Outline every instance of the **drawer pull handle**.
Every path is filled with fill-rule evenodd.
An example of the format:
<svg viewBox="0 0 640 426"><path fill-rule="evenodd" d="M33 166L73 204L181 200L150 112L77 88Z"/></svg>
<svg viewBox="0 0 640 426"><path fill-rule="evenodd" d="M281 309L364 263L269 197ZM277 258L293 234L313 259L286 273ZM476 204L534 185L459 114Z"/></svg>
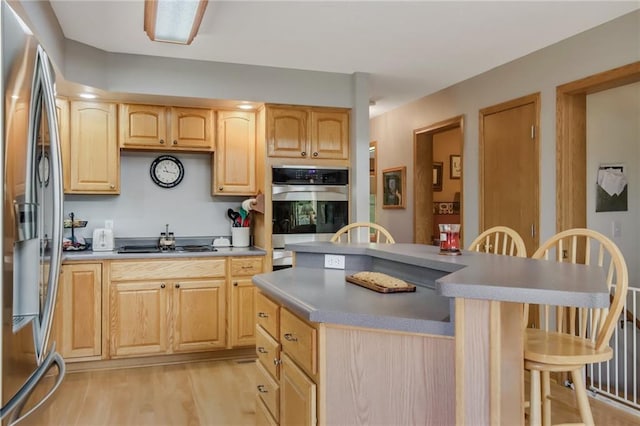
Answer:
<svg viewBox="0 0 640 426"><path fill-rule="evenodd" d="M297 337L296 337L291 333L285 333L284 336L285 340L293 342L297 342L298 341Z"/></svg>
<svg viewBox="0 0 640 426"><path fill-rule="evenodd" d="M274 365L278 366L278 365L282 364L282 360L280 359L274 358L273 363L274 361Z"/></svg>
<svg viewBox="0 0 640 426"><path fill-rule="evenodd" d="M260 312L256 315L260 318L268 318L268 314L263 312Z"/></svg>
<svg viewBox="0 0 640 426"><path fill-rule="evenodd" d="M257 388L258 392L263 393L268 393L268 392L264 385L258 385Z"/></svg>
<svg viewBox="0 0 640 426"><path fill-rule="evenodd" d="M160 139L159 142L160 144L164 144L165 143L164 139Z"/></svg>
<svg viewBox="0 0 640 426"><path fill-rule="evenodd" d="M257 350L257 352L264 354L268 353L268 351L263 347L258 347Z"/></svg>
<svg viewBox="0 0 640 426"><path fill-rule="evenodd" d="M163 282L160 286L163 290L166 286Z"/></svg>

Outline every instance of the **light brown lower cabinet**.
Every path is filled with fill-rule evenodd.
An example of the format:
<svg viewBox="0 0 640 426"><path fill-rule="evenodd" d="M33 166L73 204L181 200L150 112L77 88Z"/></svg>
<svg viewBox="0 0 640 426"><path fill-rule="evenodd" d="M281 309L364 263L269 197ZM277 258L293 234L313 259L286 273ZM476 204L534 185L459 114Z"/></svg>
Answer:
<svg viewBox="0 0 640 426"><path fill-rule="evenodd" d="M257 289L252 282L252 276L263 272L264 262L264 257L258 256L247 256L243 257L231 257L229 268L230 295L229 312L229 347L235 347L255 345L256 341L255 320L255 309Z"/></svg>
<svg viewBox="0 0 640 426"><path fill-rule="evenodd" d="M109 311L109 355L113 358L132 356L158 355L169 353L207 351L226 347L226 258L211 259L168 260L160 261L125 261L111 262L111 273Z"/></svg>
<svg viewBox="0 0 640 426"><path fill-rule="evenodd" d="M68 264L62 265L52 335L52 340L56 341L56 347L60 354L69 362L100 359L102 353L101 349L102 335L102 263L84 263L82 264Z"/></svg>
<svg viewBox="0 0 640 426"><path fill-rule="evenodd" d="M453 336L432 335L322 323L309 322L258 291L256 313L258 369L257 398L257 424L304 425L329 424L455 424L455 374L454 370L455 350Z"/></svg>

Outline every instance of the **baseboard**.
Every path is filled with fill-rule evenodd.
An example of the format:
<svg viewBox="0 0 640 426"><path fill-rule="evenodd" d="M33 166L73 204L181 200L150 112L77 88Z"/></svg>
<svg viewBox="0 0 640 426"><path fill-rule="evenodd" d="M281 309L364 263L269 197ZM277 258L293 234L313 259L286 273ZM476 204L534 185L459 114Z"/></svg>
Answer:
<svg viewBox="0 0 640 426"><path fill-rule="evenodd" d="M157 356L122 358L118 359L70 362L66 364L68 373L92 371L112 369L117 369L165 365L193 362L238 359L243 359L252 360L256 359L255 347L205 352L182 354L158 355Z"/></svg>

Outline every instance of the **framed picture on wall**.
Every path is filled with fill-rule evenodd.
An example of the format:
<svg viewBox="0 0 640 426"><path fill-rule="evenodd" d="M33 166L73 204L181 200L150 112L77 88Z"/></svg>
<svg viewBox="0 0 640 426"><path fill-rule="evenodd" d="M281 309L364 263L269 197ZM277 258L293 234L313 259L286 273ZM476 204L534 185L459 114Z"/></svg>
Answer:
<svg viewBox="0 0 640 426"><path fill-rule="evenodd" d="M450 155L450 179L460 179L461 177L461 156L459 155Z"/></svg>
<svg viewBox="0 0 640 426"><path fill-rule="evenodd" d="M443 179L443 163L441 162L434 162L433 165L433 191L438 192L442 191Z"/></svg>
<svg viewBox="0 0 640 426"><path fill-rule="evenodd" d="M383 199L382 208L405 208L406 178L406 167L400 167L385 169L382 171L383 185Z"/></svg>

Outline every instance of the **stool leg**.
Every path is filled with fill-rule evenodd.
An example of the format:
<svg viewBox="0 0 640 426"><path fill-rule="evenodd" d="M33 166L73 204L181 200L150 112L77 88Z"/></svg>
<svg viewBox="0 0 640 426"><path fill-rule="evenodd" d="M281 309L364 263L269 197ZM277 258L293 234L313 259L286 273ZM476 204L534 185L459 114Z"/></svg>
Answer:
<svg viewBox="0 0 640 426"><path fill-rule="evenodd" d="M594 422L591 411L589 402L588 397L582 375L582 369L578 369L571 372L574 385L576 398L582 421L586 426L593 426Z"/></svg>
<svg viewBox="0 0 640 426"><path fill-rule="evenodd" d="M540 399L541 395L540 382L540 371L532 369L530 371L530 407L529 426L541 426L541 403Z"/></svg>
<svg viewBox="0 0 640 426"><path fill-rule="evenodd" d="M542 422L543 426L551 426L551 418L550 381L550 371L541 371L542 377Z"/></svg>

